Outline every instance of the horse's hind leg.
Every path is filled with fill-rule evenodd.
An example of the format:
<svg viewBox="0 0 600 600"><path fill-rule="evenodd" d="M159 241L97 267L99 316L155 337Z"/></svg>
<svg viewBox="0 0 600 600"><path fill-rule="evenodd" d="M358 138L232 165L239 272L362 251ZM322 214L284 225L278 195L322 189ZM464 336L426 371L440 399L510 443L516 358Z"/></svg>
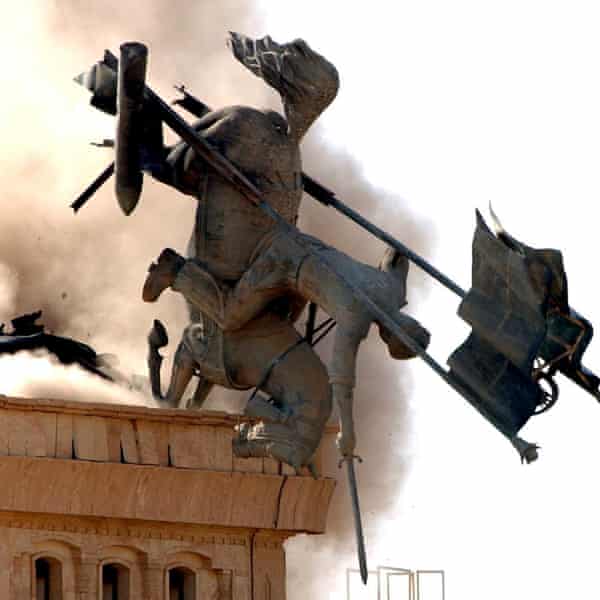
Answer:
<svg viewBox="0 0 600 600"><path fill-rule="evenodd" d="M182 408L199 410L202 407L214 385L214 384L200 374L199 377L199 381L194 394L183 406L179 405Z"/></svg>
<svg viewBox="0 0 600 600"><path fill-rule="evenodd" d="M331 393L326 368L312 347L306 343L299 343L300 337L291 323L267 336L249 334L235 338L227 338L226 354L230 371L238 385L251 386L260 385L260 390L271 397L272 405L263 400L264 406L271 414L258 423L242 423L239 428L239 435L234 441L234 454L239 457L262 457L269 456L299 469L309 463L320 441L328 418L331 412ZM264 376L269 367L278 357L282 357L272 368L266 380Z"/></svg>
<svg viewBox="0 0 600 600"><path fill-rule="evenodd" d="M173 408L179 408L181 400L190 381L195 373L196 365L190 352L181 341L175 355L172 370L169 386L165 399L166 403Z"/></svg>

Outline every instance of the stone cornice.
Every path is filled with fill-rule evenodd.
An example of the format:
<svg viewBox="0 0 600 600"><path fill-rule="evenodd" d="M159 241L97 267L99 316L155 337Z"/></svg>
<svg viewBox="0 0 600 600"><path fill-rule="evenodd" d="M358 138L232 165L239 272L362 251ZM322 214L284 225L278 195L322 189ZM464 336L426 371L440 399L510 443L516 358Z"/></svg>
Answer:
<svg viewBox="0 0 600 600"><path fill-rule="evenodd" d="M143 419L147 421L157 421L190 425L221 426L232 427L238 424L242 418L246 422L254 420L244 416L219 411L207 410L188 410L144 407L118 404L67 401L59 399L42 399L11 397L0 394L0 409L66 414L129 419ZM331 424L326 427L326 433L336 433L339 429L337 425Z"/></svg>
<svg viewBox="0 0 600 600"><path fill-rule="evenodd" d="M232 427L240 422L240 415L235 415L219 411L193 410L185 410L142 407L127 405L102 403L76 402L54 399L36 399L9 397L0 395L0 409L4 409L88 416L121 418L122 419L138 419L142 418L147 421L157 421L190 425L223 426Z"/></svg>
<svg viewBox="0 0 600 600"><path fill-rule="evenodd" d="M315 480L305 477L290 477L257 473L224 472L74 460L6 456L0 458L0 480L11 484L0 486L0 511L53 514L74 517L92 517L258 529L295 533L299 532L322 533L325 529L327 512L335 483L328 479Z"/></svg>

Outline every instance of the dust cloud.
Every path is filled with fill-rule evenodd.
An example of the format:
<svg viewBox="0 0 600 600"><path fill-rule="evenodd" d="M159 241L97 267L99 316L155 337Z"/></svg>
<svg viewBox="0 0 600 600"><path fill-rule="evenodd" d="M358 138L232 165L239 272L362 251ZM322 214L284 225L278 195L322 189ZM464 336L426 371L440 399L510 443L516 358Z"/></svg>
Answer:
<svg viewBox="0 0 600 600"><path fill-rule="evenodd" d="M157 305L144 305L139 295L147 267L165 245L183 252L193 223L194 201L147 179L140 203L133 215L125 218L119 211L110 182L74 217L68 205L112 159L110 151L91 148L87 142L112 137L113 121L88 106L88 94L71 79L101 58L104 48L116 51L124 40L139 40L150 46L149 83L166 99L173 97L171 85L183 83L212 107L239 103L278 107L276 95L234 61L223 43L228 29L263 36L258 16L249 12L249 5L229 0L207 3L190 0L141 2L108 1L93 3L69 0L42 3L24 0L12 12L13 21L0 40L2 55L14 57L1 81L4 110L0 129L6 150L0 157L3 232L0 238L0 320L42 308L48 330L85 341L101 352L111 352L121 357L123 371L144 372L146 335L153 318L164 320L174 341L188 318L182 300L175 294L165 294ZM360 351L355 405L359 452L366 462L358 471L367 542L375 541L379 519L393 509L409 465L403 455L412 422L406 401L411 385L408 369L391 360L379 338L372 334ZM303 148L305 170L336 192L340 198L423 254L427 247L423 224L412 220L403 199L386 197L368 183L349 154L324 143L316 126L309 134ZM354 563L354 537L345 482L341 478L330 513L327 536L314 539L300 538L288 544L289 600L324 597L328 585L341 590L345 567ZM52 365L47 358L18 356L0 359L0 380L9 372L42 372L36 383L10 387L23 394L62 395L70 390L84 398L108 399L111 393L74 370ZM306 199L302 213L301 228L363 261L376 265L384 249L383 245L340 216ZM409 291L409 303L424 293L421 278ZM337 458L333 449L327 459L331 467ZM297 32L311 43L309 32ZM336 573L324 578L324 570ZM51 384L55 375L61 384Z"/></svg>
<svg viewBox="0 0 600 600"><path fill-rule="evenodd" d="M14 57L2 78L3 115L0 127L5 150L0 158L3 229L0 238L0 320L42 308L43 321L49 330L87 342L99 351L119 354L125 370L144 371L145 337L154 317L164 319L174 334L184 325L187 315L181 300L171 293L154 306L141 302L141 288L148 265L166 245L183 251L191 231L195 202L146 178L143 196L135 213L128 218L119 213L110 180L76 216L68 205L113 159L110 150L93 148L88 142L113 137L113 119L88 106L89 93L73 82L73 77L101 58L105 47L116 53L121 42L134 39L147 43L151 49L148 81L167 99L177 96L171 85L184 83L207 102L216 105L246 101L262 105L269 99L264 85L249 75L232 59L224 43L227 29L254 29L251 19L232 2L209 4L191 1L142 3L105 2L93 3L64 0L53 2L24 2L11 12L13 21L0 42L2 55Z"/></svg>
<svg viewBox="0 0 600 600"><path fill-rule="evenodd" d="M12 397L51 399L100 403L113 403L142 406L157 408L157 404L147 396L91 374L75 365L62 365L53 356L41 351L36 353L22 352L1 358L0 365L2 375L0 379L0 393Z"/></svg>

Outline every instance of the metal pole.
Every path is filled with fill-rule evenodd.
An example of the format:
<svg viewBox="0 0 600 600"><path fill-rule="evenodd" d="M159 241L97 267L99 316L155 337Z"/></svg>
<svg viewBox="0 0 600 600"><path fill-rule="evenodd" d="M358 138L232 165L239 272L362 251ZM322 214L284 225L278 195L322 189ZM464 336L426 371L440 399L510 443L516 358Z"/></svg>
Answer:
<svg viewBox="0 0 600 600"><path fill-rule="evenodd" d="M331 206L370 233L390 246L396 249L404 255L415 264L462 299L466 294L465 290L419 255L403 244L392 236L369 221L356 211L336 198L335 193L325 187L309 176L303 173L304 190L310 196L327 206Z"/></svg>
<svg viewBox="0 0 600 600"><path fill-rule="evenodd" d="M347 474L352 506L354 524L359 562L360 573L363 584L367 585L368 576L368 572L366 554L360 509L358 490L354 465L354 457L345 457L344 461L347 467Z"/></svg>

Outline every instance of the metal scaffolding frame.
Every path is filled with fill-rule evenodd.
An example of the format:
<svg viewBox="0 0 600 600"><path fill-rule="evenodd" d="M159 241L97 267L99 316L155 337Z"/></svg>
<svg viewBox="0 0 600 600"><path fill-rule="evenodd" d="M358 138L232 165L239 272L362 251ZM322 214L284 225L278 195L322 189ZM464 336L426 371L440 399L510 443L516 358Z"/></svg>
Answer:
<svg viewBox="0 0 600 600"><path fill-rule="evenodd" d="M369 574L376 580L376 596L377 600L445 600L445 572L442 570L414 570L394 567L382 566L378 566L376 571L369 571ZM429 598L421 597L423 592L423 581L424 577L432 576L437 575L441 578L441 595L437 598ZM352 594L351 580L353 575L357 575L357 581L360 581L360 570L349 567L346 571L346 594L347 600L362 600L362 598ZM392 596L392 581L405 578L407 582L407 594L400 598Z"/></svg>

